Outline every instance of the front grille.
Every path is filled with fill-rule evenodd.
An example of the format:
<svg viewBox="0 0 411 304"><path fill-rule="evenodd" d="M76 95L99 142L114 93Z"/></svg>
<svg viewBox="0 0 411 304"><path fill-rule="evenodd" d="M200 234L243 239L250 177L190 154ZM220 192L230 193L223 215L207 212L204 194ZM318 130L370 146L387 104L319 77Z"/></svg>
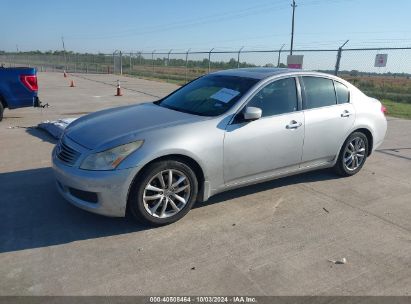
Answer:
<svg viewBox="0 0 411 304"><path fill-rule="evenodd" d="M61 140L57 147L57 153L56 153L58 158L65 163L70 166L73 166L76 162L80 156L80 153L67 145L68 144L63 141L65 140Z"/></svg>

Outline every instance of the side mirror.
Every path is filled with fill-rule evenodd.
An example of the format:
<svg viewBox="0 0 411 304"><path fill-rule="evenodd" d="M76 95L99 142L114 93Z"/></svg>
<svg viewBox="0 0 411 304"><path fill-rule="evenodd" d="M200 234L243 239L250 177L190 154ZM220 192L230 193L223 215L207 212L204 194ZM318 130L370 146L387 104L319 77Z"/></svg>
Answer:
<svg viewBox="0 0 411 304"><path fill-rule="evenodd" d="M243 114L245 120L249 121L256 120L260 119L262 116L262 111L260 108L254 107L246 107L246 108Z"/></svg>

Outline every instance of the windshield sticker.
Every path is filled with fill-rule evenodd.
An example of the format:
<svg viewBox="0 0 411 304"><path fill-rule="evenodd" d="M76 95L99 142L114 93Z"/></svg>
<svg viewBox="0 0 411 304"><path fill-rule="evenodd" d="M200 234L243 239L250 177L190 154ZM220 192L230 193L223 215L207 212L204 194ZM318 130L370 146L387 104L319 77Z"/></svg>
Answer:
<svg viewBox="0 0 411 304"><path fill-rule="evenodd" d="M225 88L223 88L217 92L210 97L210 98L215 99L224 103L228 103L229 102L238 95L240 94L240 92L233 90Z"/></svg>

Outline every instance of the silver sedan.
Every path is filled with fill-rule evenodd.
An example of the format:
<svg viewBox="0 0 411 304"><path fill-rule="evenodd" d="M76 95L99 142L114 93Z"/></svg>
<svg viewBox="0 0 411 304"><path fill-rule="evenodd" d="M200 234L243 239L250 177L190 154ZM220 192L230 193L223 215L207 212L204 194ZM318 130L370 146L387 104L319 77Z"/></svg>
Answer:
<svg viewBox="0 0 411 304"><path fill-rule="evenodd" d="M86 210L104 215L120 217L130 214L140 221L155 225L162 225L177 221L187 213L196 201L205 201L213 195L230 189L316 169L333 167L339 175L350 176L360 171L368 157L382 142L385 136L387 125L384 108L378 100L369 97L344 80L327 74L283 69L255 68L220 71L201 77L184 86L162 99L154 102L105 110L82 117L68 126L52 153L53 165L59 191L71 203Z"/></svg>

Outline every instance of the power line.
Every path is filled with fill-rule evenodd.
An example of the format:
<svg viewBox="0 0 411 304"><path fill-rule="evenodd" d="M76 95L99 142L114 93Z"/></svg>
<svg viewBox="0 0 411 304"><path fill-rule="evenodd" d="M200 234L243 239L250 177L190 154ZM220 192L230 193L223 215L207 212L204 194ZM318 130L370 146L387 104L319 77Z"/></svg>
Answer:
<svg viewBox="0 0 411 304"><path fill-rule="evenodd" d="M70 38L83 39L95 39L118 38L148 34L167 31L174 29L184 28L207 24L207 23L224 21L258 14L267 13L272 9L280 10L287 8L282 4L269 2L267 3L253 6L233 11L216 14L194 19L193 18L182 21L141 28L122 31L115 31L117 33L101 35L80 35L76 37L76 35L71 35Z"/></svg>

